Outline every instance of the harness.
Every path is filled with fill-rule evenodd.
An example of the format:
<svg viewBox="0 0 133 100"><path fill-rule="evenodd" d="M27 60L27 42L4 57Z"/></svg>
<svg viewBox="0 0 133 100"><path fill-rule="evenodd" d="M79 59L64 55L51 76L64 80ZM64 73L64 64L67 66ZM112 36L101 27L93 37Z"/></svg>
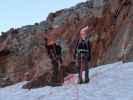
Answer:
<svg viewBox="0 0 133 100"><path fill-rule="evenodd" d="M77 44L76 49L77 54L75 55L79 56L77 55L83 52L86 53L90 52L89 51L88 44L87 45L87 40L84 40L85 44L87 48L87 50L85 49L78 49L80 42L81 44L81 39L80 39Z"/></svg>
<svg viewBox="0 0 133 100"><path fill-rule="evenodd" d="M77 52L80 53L85 52L86 53L90 51L88 50L82 49L78 49Z"/></svg>
<svg viewBox="0 0 133 100"><path fill-rule="evenodd" d="M87 55L86 55L86 53L89 53L89 47L88 47L87 40L84 41L85 42L85 45L84 46L87 46L87 49L78 49L79 45L81 43L81 39L77 42L77 45L76 45L76 65L78 65L78 62L80 60L80 63L81 63L80 67L81 67L81 70L82 70L83 62L85 60L84 57L86 58ZM83 48L84 48L84 47ZM84 60L83 59L84 59Z"/></svg>

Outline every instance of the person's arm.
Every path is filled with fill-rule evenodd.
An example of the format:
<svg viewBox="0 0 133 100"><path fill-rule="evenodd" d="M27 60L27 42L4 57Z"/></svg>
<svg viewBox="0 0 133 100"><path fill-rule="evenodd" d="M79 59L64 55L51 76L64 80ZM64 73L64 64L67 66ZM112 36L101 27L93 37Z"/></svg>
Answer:
<svg viewBox="0 0 133 100"><path fill-rule="evenodd" d="M89 51L88 49L89 53L88 51L89 59L90 61L91 59L91 44L89 40L88 41L88 47Z"/></svg>
<svg viewBox="0 0 133 100"><path fill-rule="evenodd" d="M56 54L57 56L61 56L61 48L62 50L61 46L56 44L55 46Z"/></svg>
<svg viewBox="0 0 133 100"><path fill-rule="evenodd" d="M74 55L73 56L75 60L76 58L77 50L79 41L79 39L76 43L76 45L74 49Z"/></svg>

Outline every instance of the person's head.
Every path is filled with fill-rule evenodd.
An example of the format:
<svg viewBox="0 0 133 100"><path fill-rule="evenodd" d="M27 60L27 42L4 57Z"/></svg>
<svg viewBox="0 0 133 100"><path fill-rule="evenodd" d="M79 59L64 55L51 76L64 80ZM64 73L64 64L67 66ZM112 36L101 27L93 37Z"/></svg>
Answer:
<svg viewBox="0 0 133 100"><path fill-rule="evenodd" d="M80 33L80 37L81 39L85 39L87 35L86 32L82 31Z"/></svg>
<svg viewBox="0 0 133 100"><path fill-rule="evenodd" d="M48 37L47 45L51 45L55 44L55 42L53 38L54 37Z"/></svg>
<svg viewBox="0 0 133 100"><path fill-rule="evenodd" d="M82 28L80 32L80 37L81 39L85 39L87 37L87 33L88 27L89 26Z"/></svg>

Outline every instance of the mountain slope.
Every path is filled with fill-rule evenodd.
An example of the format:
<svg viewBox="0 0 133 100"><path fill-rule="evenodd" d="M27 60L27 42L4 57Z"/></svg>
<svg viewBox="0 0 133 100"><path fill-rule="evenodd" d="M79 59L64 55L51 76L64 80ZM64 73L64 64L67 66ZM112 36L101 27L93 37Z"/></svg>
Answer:
<svg viewBox="0 0 133 100"><path fill-rule="evenodd" d="M33 100L100 100L132 100L133 96L132 93L133 95L133 79L133 62L126 63L118 62L117 63L99 66L98 68L91 69L90 72L90 76L91 80L89 84L85 84L79 85L75 83L67 82L65 82L70 84L64 84L64 86L58 87L51 87L47 86L42 88L27 90L29 89L23 89L21 88L24 83L27 83L25 82L19 83L15 85L4 88L0 88L0 100L26 100L24 99ZM75 76L74 74L73 79L75 79L76 75Z"/></svg>
<svg viewBox="0 0 133 100"><path fill-rule="evenodd" d="M87 25L89 28L88 33L88 37L91 41L92 47L92 56L91 63L89 67L95 67L98 65L116 62L121 60L124 61L133 61L133 0L91 0L83 3L80 3L73 7L65 9L60 10L56 12L49 14L46 20L39 23L35 23L34 25L29 25L16 29L11 29L8 31L1 34L3 34L0 38L0 71L3 75L2 76L3 79L10 79L11 83L15 83L26 80L37 80L41 77L44 77L43 82L39 82L45 85L48 77L52 77L52 70L53 72L51 61L46 51L45 44L45 39L43 38L51 37L55 42L60 41L60 45L67 51L63 56L63 66L65 66L65 73L67 68L71 73L76 66L70 66L73 61L73 57L72 57L75 46L75 42L79 39L79 32L81 28ZM47 81L53 82L51 78Z"/></svg>

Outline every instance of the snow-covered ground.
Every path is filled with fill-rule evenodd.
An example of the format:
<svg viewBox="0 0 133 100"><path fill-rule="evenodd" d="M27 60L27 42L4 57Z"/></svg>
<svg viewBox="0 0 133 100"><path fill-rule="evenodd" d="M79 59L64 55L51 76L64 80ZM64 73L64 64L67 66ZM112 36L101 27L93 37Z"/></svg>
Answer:
<svg viewBox="0 0 133 100"><path fill-rule="evenodd" d="M117 63L100 66L97 68L91 69L90 72L90 78L91 80L89 84L81 84L83 85L76 84L77 80L77 75L72 75L68 76L65 80L66 80L63 86L57 87L53 87L47 86L42 88L27 90L29 89L23 89L21 88L24 83L25 85L25 82L19 83L15 85L0 89L0 100L133 100L133 62L127 63L117 62Z"/></svg>

